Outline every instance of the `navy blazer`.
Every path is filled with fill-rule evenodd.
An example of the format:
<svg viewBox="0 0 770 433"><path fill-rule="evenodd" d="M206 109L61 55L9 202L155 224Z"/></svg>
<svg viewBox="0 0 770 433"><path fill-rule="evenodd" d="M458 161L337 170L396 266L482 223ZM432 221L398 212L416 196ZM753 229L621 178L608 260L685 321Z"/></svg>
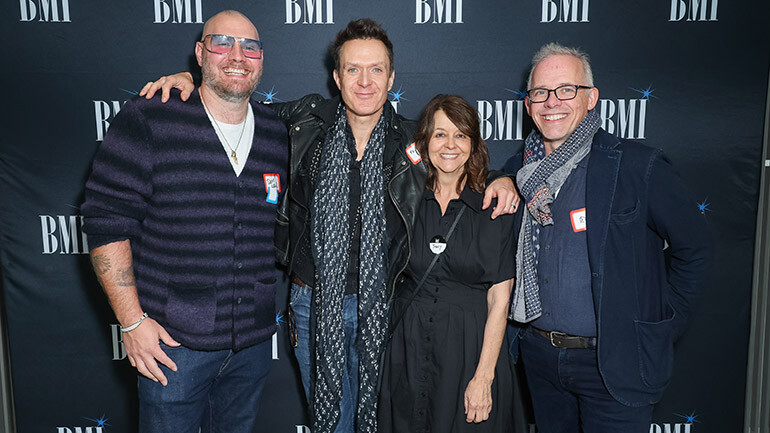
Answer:
<svg viewBox="0 0 770 433"><path fill-rule="evenodd" d="M600 129L594 137L587 170L586 187L587 245L592 281L591 285L597 325L599 370L611 395L621 403L632 406L652 404L658 402L670 379L673 367L673 343L685 330L701 288L700 283L706 271L711 251L710 237L703 217L662 151L636 142L618 138ZM522 166L522 156L520 152L506 163L505 170L514 173ZM513 338L511 351L514 356L518 353L518 338Z"/></svg>

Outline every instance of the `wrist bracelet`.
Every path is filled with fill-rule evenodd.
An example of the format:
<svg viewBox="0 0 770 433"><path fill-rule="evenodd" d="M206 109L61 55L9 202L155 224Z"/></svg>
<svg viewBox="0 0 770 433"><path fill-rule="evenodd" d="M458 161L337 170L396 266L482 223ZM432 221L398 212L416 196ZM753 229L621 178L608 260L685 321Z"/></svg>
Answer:
<svg viewBox="0 0 770 433"><path fill-rule="evenodd" d="M129 326L124 328L120 328L121 333L126 333L131 331L135 329L148 317L148 313L145 312L140 318L138 321Z"/></svg>

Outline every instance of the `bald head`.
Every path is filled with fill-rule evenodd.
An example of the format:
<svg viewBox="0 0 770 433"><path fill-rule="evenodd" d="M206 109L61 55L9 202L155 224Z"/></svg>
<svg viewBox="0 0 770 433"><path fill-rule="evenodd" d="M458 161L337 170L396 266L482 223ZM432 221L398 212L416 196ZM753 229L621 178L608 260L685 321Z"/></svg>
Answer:
<svg viewBox="0 0 770 433"><path fill-rule="evenodd" d="M258 31L250 20L240 12L232 10L226 10L216 14L206 21L201 41L196 43L195 52L198 63L201 67L203 81L201 87L201 95L209 91L224 101L238 103L245 103L253 92L258 84L262 74L263 56L259 39ZM220 35L224 37L217 37L218 45L214 51L211 46L214 37L209 35ZM244 43L248 43L248 55L244 50Z"/></svg>
<svg viewBox="0 0 770 433"><path fill-rule="evenodd" d="M259 38L257 29L249 19L245 15L238 11L234 10L224 10L209 18L204 25L202 36L204 37L209 34L222 34L218 29L224 26L235 24L241 29L241 32L246 32L251 34L244 34L236 35L229 33L226 33L234 36L251 38L255 39Z"/></svg>

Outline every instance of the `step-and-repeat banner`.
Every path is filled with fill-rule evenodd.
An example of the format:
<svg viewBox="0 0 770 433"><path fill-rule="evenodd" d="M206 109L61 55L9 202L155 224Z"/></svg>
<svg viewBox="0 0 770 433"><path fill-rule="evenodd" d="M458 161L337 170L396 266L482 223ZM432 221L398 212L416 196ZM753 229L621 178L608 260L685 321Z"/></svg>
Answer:
<svg viewBox="0 0 770 433"><path fill-rule="evenodd" d="M121 1L73 0L8 0L0 5L1 80L0 127L0 258L2 262L3 306L6 310L18 432L83 433L135 432L136 426L135 372L126 360L117 323L91 271L79 208L92 158L118 110L148 81L169 73L196 68L192 50L206 19L223 8L240 9L258 26L265 48L264 76L254 98L266 102L289 101L309 93L336 94L327 47L351 18L370 17L383 24L394 44L396 76L390 99L398 112L413 119L435 93L459 93L477 107L491 155L491 166L499 169L532 129L522 97L531 54L549 40L582 48L591 54L604 130L666 150L693 195L693 201L712 227L718 250L698 313L677 348L674 378L662 402L656 408L650 433L721 433L742 431L754 237L770 48L770 5L764 1L673 0L639 1L555 0L143 0ZM306 411L282 316L288 291L284 287L276 301L276 318L282 326L273 339L273 370L263 396L257 432L308 433ZM525 393L517 408L519 432L532 432Z"/></svg>

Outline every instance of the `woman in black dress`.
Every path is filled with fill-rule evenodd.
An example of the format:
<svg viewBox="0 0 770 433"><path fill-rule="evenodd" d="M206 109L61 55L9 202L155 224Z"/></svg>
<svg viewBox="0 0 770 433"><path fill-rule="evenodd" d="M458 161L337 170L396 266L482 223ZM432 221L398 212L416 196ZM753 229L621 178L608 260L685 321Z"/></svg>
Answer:
<svg viewBox="0 0 770 433"><path fill-rule="evenodd" d="M425 108L415 137L417 149L429 168L426 187L416 219L409 263L399 284L391 312L392 337L387 350L380 401L379 431L384 432L505 432L511 429L512 372L507 351L501 351L514 272L513 214L491 219L492 205L486 211L481 208L487 173L488 151L481 137L477 111L460 96L438 94Z"/></svg>

